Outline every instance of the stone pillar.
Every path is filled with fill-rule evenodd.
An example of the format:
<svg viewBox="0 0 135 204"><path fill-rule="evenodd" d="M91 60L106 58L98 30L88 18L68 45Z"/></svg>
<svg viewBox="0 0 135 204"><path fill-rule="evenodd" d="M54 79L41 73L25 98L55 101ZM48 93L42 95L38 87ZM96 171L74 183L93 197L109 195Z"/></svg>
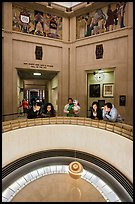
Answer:
<svg viewBox="0 0 135 204"><path fill-rule="evenodd" d="M13 76L12 57L12 3L8 2L4 2L2 6L3 6L3 22L4 28L2 36L3 37L2 40L2 108L3 112L2 113L3 115L8 114L12 114L13 112ZM5 120L10 118L6 117L5 116Z"/></svg>

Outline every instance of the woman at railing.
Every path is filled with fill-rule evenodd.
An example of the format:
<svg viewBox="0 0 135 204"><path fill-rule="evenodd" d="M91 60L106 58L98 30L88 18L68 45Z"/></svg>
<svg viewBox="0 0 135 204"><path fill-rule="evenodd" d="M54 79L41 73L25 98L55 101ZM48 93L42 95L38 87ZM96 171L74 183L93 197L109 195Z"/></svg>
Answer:
<svg viewBox="0 0 135 204"><path fill-rule="evenodd" d="M42 107L41 113L41 117L55 117L56 115L56 111L54 109L53 105L51 103L47 103L47 105L46 103L44 107Z"/></svg>
<svg viewBox="0 0 135 204"><path fill-rule="evenodd" d="M37 102L33 102L33 106L28 110L27 118L29 119L41 117L41 108L42 107L38 106Z"/></svg>

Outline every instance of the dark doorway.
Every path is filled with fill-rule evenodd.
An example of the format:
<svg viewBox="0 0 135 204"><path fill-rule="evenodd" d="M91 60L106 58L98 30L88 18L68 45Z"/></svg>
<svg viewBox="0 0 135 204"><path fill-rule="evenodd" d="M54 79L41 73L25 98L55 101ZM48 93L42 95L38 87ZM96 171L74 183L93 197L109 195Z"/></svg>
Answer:
<svg viewBox="0 0 135 204"><path fill-rule="evenodd" d="M33 98L38 98L38 91L30 91L30 99Z"/></svg>
<svg viewBox="0 0 135 204"><path fill-rule="evenodd" d="M30 103L32 104L34 100L36 100L38 97L38 91L30 91Z"/></svg>

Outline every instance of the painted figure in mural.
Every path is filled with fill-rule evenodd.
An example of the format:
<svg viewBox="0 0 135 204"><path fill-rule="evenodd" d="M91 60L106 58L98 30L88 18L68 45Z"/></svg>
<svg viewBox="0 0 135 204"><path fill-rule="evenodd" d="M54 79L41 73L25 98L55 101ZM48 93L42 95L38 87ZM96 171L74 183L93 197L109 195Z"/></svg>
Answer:
<svg viewBox="0 0 135 204"><path fill-rule="evenodd" d="M35 30L34 29L34 24L31 20L29 24L29 32L30 34L34 34Z"/></svg>
<svg viewBox="0 0 135 204"><path fill-rule="evenodd" d="M97 31L97 35L99 33L103 33L105 30L105 22L102 16L101 15L98 22Z"/></svg>
<svg viewBox="0 0 135 204"><path fill-rule="evenodd" d="M85 37L93 35L92 34L92 32L94 28L93 16L89 16L88 20L87 21L87 31L85 35Z"/></svg>
<svg viewBox="0 0 135 204"><path fill-rule="evenodd" d="M20 21L18 16L16 12L15 11L13 18L13 30L18 31L20 31L21 27L20 29L20 22L19 24Z"/></svg>
<svg viewBox="0 0 135 204"><path fill-rule="evenodd" d="M84 16L85 22L86 26L85 24L86 31L84 31L84 35L85 37L88 36L88 31L91 21L89 14L88 14Z"/></svg>
<svg viewBox="0 0 135 204"><path fill-rule="evenodd" d="M20 17L19 15L20 19L20 21L21 23L20 22L21 30L22 32L27 33L29 32L29 25L30 19L30 15L27 10L23 8L21 12L20 13Z"/></svg>
<svg viewBox="0 0 135 204"><path fill-rule="evenodd" d="M113 30L114 28L114 24L116 28L120 27L121 28L125 27L124 22L124 17L126 2L121 2L116 4L116 9L113 11L112 12L111 6L109 3L107 13L108 17L106 23L106 31Z"/></svg>
<svg viewBox="0 0 135 204"><path fill-rule="evenodd" d="M106 30L105 29L106 16L102 10L103 9L97 9L94 15L95 16L90 16L89 18L89 22L90 22L87 27L87 32L85 36L90 36L96 34L102 33Z"/></svg>
<svg viewBox="0 0 135 204"><path fill-rule="evenodd" d="M118 21L119 16L120 17L119 13L120 9L120 4L118 2L116 5L116 8L113 12L114 18L114 22L115 28L117 28L121 26L119 25L117 24L120 22L120 18Z"/></svg>
<svg viewBox="0 0 135 204"><path fill-rule="evenodd" d="M34 22L34 28L35 34L39 35L43 35L44 29L44 28L43 13L41 12L35 12L35 14L34 19L35 17Z"/></svg>
<svg viewBox="0 0 135 204"><path fill-rule="evenodd" d="M56 16L52 16L52 18L50 20L50 27L51 33L56 33L57 27Z"/></svg>
<svg viewBox="0 0 135 204"><path fill-rule="evenodd" d="M36 29L34 33L37 35L43 35L43 30L41 25L39 21L36 26Z"/></svg>
<svg viewBox="0 0 135 204"><path fill-rule="evenodd" d="M125 27L124 22L124 16L125 10L126 2L120 2L120 8L119 6L120 13L119 11L120 17L120 28L121 28Z"/></svg>
<svg viewBox="0 0 135 204"><path fill-rule="evenodd" d="M92 23L91 21L92 25L92 31L93 29L92 34L94 34L92 35L97 34L97 29L99 17L100 17L98 13L98 9L97 9L92 19Z"/></svg>
<svg viewBox="0 0 135 204"><path fill-rule="evenodd" d="M57 34L57 25L58 27L57 22L57 17L55 16L51 16L50 22L49 25L50 32L49 37L58 38L59 36Z"/></svg>
<svg viewBox="0 0 135 204"><path fill-rule="evenodd" d="M80 34L79 35L80 38L85 37L85 34L87 30L87 21L85 17L84 16L80 16L80 20L78 21L79 25Z"/></svg>
<svg viewBox="0 0 135 204"><path fill-rule="evenodd" d="M111 7L111 3L110 5L109 3L107 13L108 17L106 21L106 26L105 24L106 30L106 31L110 31L114 29L114 15L113 11Z"/></svg>
<svg viewBox="0 0 135 204"><path fill-rule="evenodd" d="M103 11L101 10L103 9L99 9L98 12L99 18L98 19L98 23L97 30L96 34L105 32L105 27L106 17Z"/></svg>

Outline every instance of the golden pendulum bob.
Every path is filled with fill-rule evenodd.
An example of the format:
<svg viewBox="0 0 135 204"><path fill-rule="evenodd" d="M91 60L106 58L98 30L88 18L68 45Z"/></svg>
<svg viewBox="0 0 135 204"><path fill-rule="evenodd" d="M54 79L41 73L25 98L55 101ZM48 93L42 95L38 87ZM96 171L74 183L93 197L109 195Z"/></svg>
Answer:
<svg viewBox="0 0 135 204"><path fill-rule="evenodd" d="M79 162L75 161L73 163L72 161L69 165L69 174L72 178L77 179L79 179L81 176L83 171L83 167Z"/></svg>

